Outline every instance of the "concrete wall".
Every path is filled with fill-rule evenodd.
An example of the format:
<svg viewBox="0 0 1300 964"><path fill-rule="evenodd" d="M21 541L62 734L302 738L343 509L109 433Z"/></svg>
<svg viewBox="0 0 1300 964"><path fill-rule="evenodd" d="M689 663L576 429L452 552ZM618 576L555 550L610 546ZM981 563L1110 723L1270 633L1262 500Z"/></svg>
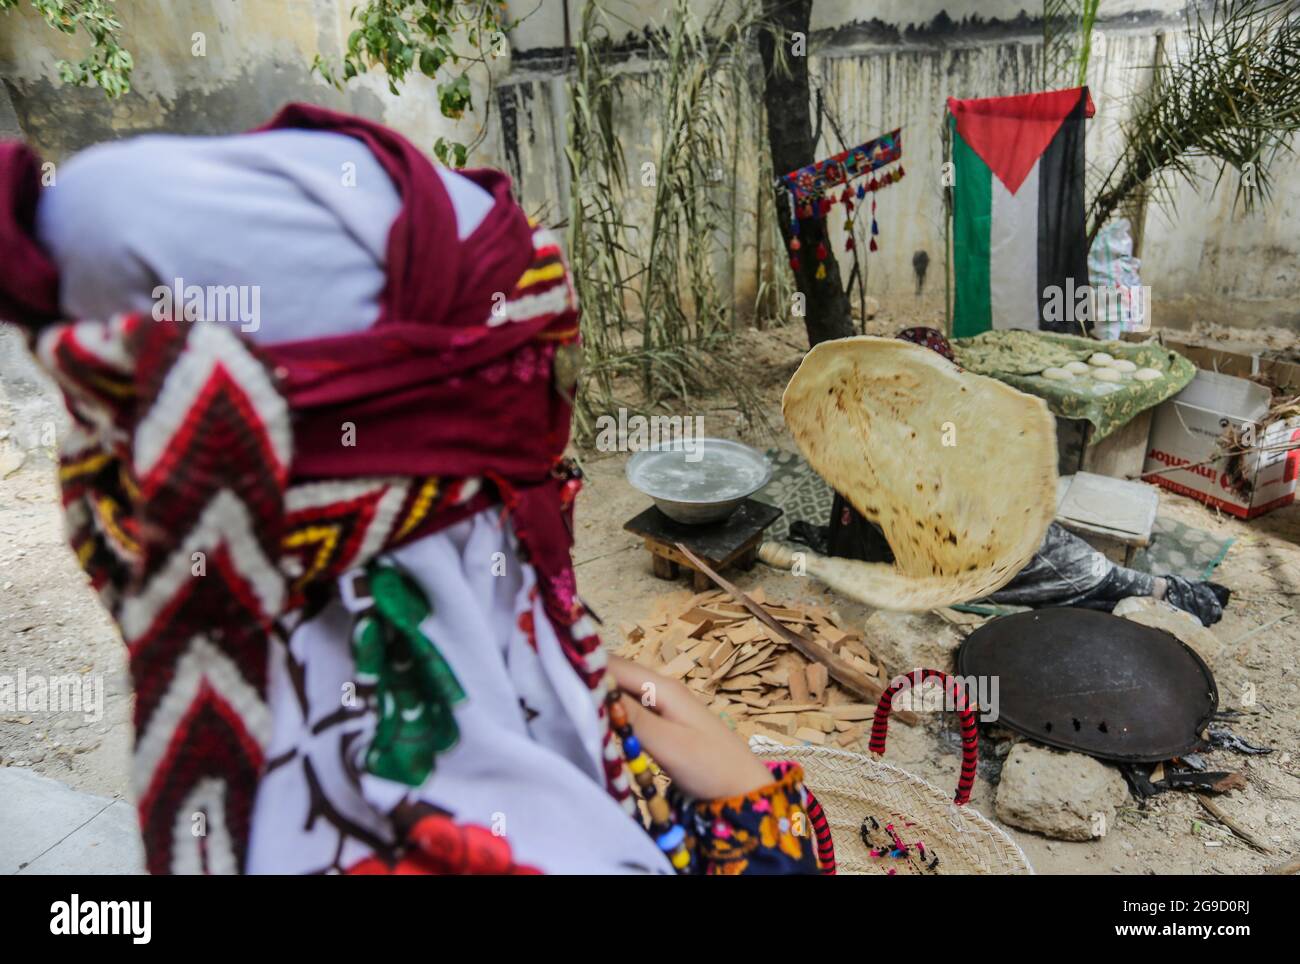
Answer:
<svg viewBox="0 0 1300 964"><path fill-rule="evenodd" d="M55 58L79 56L79 40L60 37L27 10L0 16L0 76L18 124L35 146L56 159L95 141L145 131L219 133L253 127L289 99L303 99L353 111L391 123L427 149L440 134L468 141L484 123L488 139L470 161L506 167L517 177L528 210L553 220L562 218L569 190L563 152L566 119L564 2L568 5L569 36L577 37L582 0L514 0L511 12L529 15L511 37L514 53L493 66L499 82L489 97L484 77L478 79L474 102L487 108L455 125L439 115L431 80L414 76L400 98L389 95L381 75L362 77L342 95L308 72L315 53L336 57L345 43L352 0L118 0L127 45L138 60L132 95L109 104L98 91L62 89L52 66ZM943 230L939 187L940 125L945 98L1017 93L1037 88L1041 47L1040 4L1009 0L877 0L815 0L812 71L846 139L855 142L902 124L906 179L878 195L881 250L869 260L869 293L890 300L914 297L913 255L926 250L931 263L922 300L929 305L941 289ZM1145 225L1143 280L1153 286L1157 321L1183 323L1203 317L1238 323L1300 323L1300 220L1300 159L1279 158L1273 204L1250 218L1233 209L1233 184L1215 194L1175 185L1173 206L1150 208ZM1157 31L1178 32L1184 12L1182 0L1104 0L1088 77L1098 109L1088 134L1089 160L1100 169L1115 153L1117 126L1154 55ZM668 0L608 0L627 57L622 67L620 124L631 170L656 154L659 89L637 34L662 20ZM753 295L758 260L752 220L760 192L754 160L759 146L755 104L740 104L742 141L735 182L718 187L736 202L739 231L733 244L739 301ZM630 191L626 211L635 222L648 211L649 191ZM819 150L831 154L841 148L827 124ZM190 53L195 31L207 37L206 57Z"/></svg>
<svg viewBox="0 0 1300 964"><path fill-rule="evenodd" d="M812 23L814 39L810 70L845 138L854 143L902 125L907 178L877 195L880 251L868 259L869 293L889 300L915 298L914 255L925 250L930 264L920 301L929 311L942 290L943 220L939 174L943 105L948 97L996 96L1039 89L1042 47L1041 5L1007 0L958 3L951 0L815 0ZM1276 160L1274 197L1267 207L1249 216L1234 208L1235 182L1232 172L1215 192L1211 165L1199 166L1206 177L1198 189L1184 183L1170 183L1171 203L1148 206L1143 231L1143 282L1152 285L1156 323L1186 325L1202 319L1242 325L1283 324L1300 327L1300 156L1285 155ZM1119 147L1119 129L1135 92L1146 85L1160 32L1174 57L1187 12L1183 0L1103 0L1087 76L1098 113L1089 126L1087 148L1093 181L1101 179ZM563 11L560 0L545 2L515 33L514 76L501 96L513 121L502 128L504 153L528 196L538 204L565 197L562 172L554 166L553 134L563 105L552 79L563 63ZM628 52L622 118L631 169L654 155L657 96L651 65L639 56L637 36L667 3L609 0ZM741 158L736 196L752 210L757 183L752 163ZM752 231L736 238L738 264L754 263ZM827 124L818 152L826 156L843 148ZM577 35L582 0L568 0L570 35ZM634 218L646 210L647 197L632 190L627 207ZM753 275L740 277L735 295L742 301L753 292ZM842 216L833 214L836 253L843 251Z"/></svg>
<svg viewBox="0 0 1300 964"><path fill-rule="evenodd" d="M143 132L230 133L258 125L289 100L304 100L372 117L396 127L427 149L442 135L468 142L480 126L481 118L469 117L458 124L440 116L434 82L415 71L400 98L389 94L382 73L370 73L355 80L340 94L309 70L316 53L337 61L352 28L347 15L355 0L117 0L116 8L123 27L123 43L136 59L132 93L111 103L98 90L64 88L53 65L61 57L75 61L84 55L85 40L53 32L24 1L19 9L0 16L0 75L28 140L53 159L102 140ZM198 33L207 46L202 56L194 53ZM495 153L481 153L472 160L493 163ZM480 77L475 101L483 101L485 86ZM494 69L508 71L508 56Z"/></svg>
<svg viewBox="0 0 1300 964"><path fill-rule="evenodd" d="M1028 26L1040 33L1039 20L1043 4L1021 0L814 0L811 28L815 34L836 34L840 38L872 36L896 45L952 24L960 28L958 39L976 43L985 27L996 33L1015 25ZM516 52L534 54L563 49L566 5L571 32L576 35L584 0L517 0L508 5L523 20L511 39ZM616 39L628 39L663 21L667 0L607 0L605 5L611 13L611 35ZM1186 0L1103 0L1102 17L1109 22L1166 20L1181 15ZM706 0L697 6L702 11L713 5ZM735 5L744 0L728 0Z"/></svg>

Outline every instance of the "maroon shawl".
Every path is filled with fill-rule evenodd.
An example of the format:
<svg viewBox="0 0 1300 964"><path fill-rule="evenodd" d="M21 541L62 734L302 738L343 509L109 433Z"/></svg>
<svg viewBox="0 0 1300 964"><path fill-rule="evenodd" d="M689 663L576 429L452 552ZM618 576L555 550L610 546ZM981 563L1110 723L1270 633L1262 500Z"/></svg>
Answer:
<svg viewBox="0 0 1300 964"><path fill-rule="evenodd" d="M560 460L568 439L572 385L557 385L553 369L557 352L577 350L577 310L559 252L543 232L535 232L512 197L508 177L491 171L463 172L492 195L496 204L468 239L456 240L452 205L437 171L417 149L395 132L362 119L295 103L261 129L308 128L347 134L365 143L394 181L404 203L388 238L387 277L378 320L358 333L255 347L274 383L251 375L259 389L234 395L223 375L216 390L241 398L269 397L269 410L247 413L229 405L167 415L185 420L168 451L159 485L193 483L189 450L208 458L221 449L214 434L244 445L239 425L256 426L283 398L293 430L290 469L269 473L277 493L306 481L398 477L416 483L435 476L443 493L457 493L463 480L486 479L512 521L525 556L535 567L544 604L571 664L592 690L597 714L602 715L600 642L576 595L570 559L572 497L576 489ZM209 351L183 327L127 320L104 329L134 351L140 366L135 372L97 372L94 356L77 350L77 331L59 324L57 268L31 234L39 195L39 160L21 144L0 144L0 318L22 324L41 345L41 358L78 400L94 402L95 387L113 379L135 380L141 400L154 399L161 376L189 351ZM174 801L142 816L151 870L171 869L164 841L188 779L232 753L214 737L210 753L176 735L172 754L153 772L148 798ZM175 613L164 613L131 652L138 697L168 685L186 641L208 624L218 647L229 622L198 610L181 633L176 614L189 618L191 600L177 596ZM189 521L144 527L145 570L121 591L129 596L150 573L148 559L169 560ZM247 501L269 520L257 537L274 557L277 532L293 526L276 493L250 492ZM238 653L224 645L251 686L261 693L266 655L258 632ZM260 750L250 744L238 752L240 812L246 817ZM230 485L259 490L258 473L238 470L233 457L205 468L210 484L231 473ZM607 784L616 798L628 796L620 764L607 757ZM186 519L205 502L187 497L174 499L177 519ZM427 524L396 533L397 542L430 531ZM344 422L353 424L356 445L340 444ZM238 720L211 727L243 733ZM86 512L82 530L97 532ZM139 420L140 406L120 416ZM66 493L65 505L87 503Z"/></svg>
<svg viewBox="0 0 1300 964"><path fill-rule="evenodd" d="M296 478L337 478L379 474L466 476L490 472L528 483L542 479L567 441L570 409L564 398L515 381L490 386L465 377L537 337L546 317L491 326L493 306L511 292L533 257L532 228L512 197L509 177L491 170L461 172L491 194L495 202L483 222L463 242L455 239L452 203L432 163L406 139L377 123L304 104L290 104L259 130L291 128L325 130L358 138L371 150L392 179L404 202L387 239L387 285L381 295L381 313L371 328L356 333L262 346L285 377L283 388L295 413L296 457L292 472ZM57 268L32 235L39 188L39 159L21 143L0 143L0 318L33 329L59 318ZM354 423L357 446L339 445L341 422Z"/></svg>
<svg viewBox="0 0 1300 964"><path fill-rule="evenodd" d="M371 328L356 333L262 346L278 371L295 419L294 479L341 478L383 474L498 477L523 489L544 481L569 440L570 399L539 381L500 377L500 367L547 325L547 316L492 325L494 305L511 292L533 257L532 228L512 197L509 177L491 170L461 172L490 193L496 202L478 228L462 242L455 239L452 203L432 163L404 137L378 123L305 104L289 104L259 130L291 128L325 130L352 136L366 144L393 180L404 202L388 238L387 275L380 315ZM57 267L32 235L39 190L39 159L23 144L0 142L0 309L0 318L34 330L59 318ZM357 445L340 445L341 424L353 423ZM552 562L567 565L567 537ZM551 524L535 519L534 527L559 535Z"/></svg>

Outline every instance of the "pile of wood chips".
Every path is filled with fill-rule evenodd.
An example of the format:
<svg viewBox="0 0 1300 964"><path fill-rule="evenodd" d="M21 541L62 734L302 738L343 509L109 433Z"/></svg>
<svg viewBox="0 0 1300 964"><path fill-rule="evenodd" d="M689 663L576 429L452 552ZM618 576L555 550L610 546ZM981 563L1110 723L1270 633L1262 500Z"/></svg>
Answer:
<svg viewBox="0 0 1300 964"><path fill-rule="evenodd" d="M826 666L806 659L721 589L695 594L681 590L660 597L648 619L623 626L626 639L621 655L683 682L745 738L757 734L788 744L806 743L855 747L868 730L875 709L829 679ZM837 613L814 607L788 607L768 601L760 588L747 595L783 625L820 643L862 673L883 683L888 677L857 634L843 628Z"/></svg>

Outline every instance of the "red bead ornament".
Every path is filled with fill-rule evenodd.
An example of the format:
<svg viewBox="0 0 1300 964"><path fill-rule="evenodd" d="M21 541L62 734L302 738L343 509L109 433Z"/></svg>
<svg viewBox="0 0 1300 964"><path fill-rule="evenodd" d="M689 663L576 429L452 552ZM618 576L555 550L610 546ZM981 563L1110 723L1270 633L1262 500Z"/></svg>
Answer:
<svg viewBox="0 0 1300 964"><path fill-rule="evenodd" d="M873 252L878 251L878 246L875 238L870 239L869 250Z"/></svg>
<svg viewBox="0 0 1300 964"><path fill-rule="evenodd" d="M847 239L845 245L845 250L850 251L854 249L855 245L854 238L850 235Z"/></svg>
<svg viewBox="0 0 1300 964"><path fill-rule="evenodd" d="M562 484L561 493L561 507L566 510L573 505L577 495L582 488L582 479L569 479Z"/></svg>
<svg viewBox="0 0 1300 964"><path fill-rule="evenodd" d="M819 261L825 260L828 254L828 252L824 242L819 242L816 252L816 256Z"/></svg>
<svg viewBox="0 0 1300 964"><path fill-rule="evenodd" d="M617 729L628 725L628 720L625 708L615 700L609 702L608 708L611 725Z"/></svg>
<svg viewBox="0 0 1300 964"><path fill-rule="evenodd" d="M791 251L797 251L801 249L801 241L796 237L791 239L789 246Z"/></svg>

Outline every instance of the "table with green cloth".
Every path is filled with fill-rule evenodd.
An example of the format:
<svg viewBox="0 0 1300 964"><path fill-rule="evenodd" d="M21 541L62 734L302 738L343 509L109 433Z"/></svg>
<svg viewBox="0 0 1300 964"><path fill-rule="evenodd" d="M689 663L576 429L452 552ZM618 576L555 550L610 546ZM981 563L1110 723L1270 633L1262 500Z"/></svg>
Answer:
<svg viewBox="0 0 1300 964"><path fill-rule="evenodd" d="M1191 361L1160 344L1107 341L1053 333L1011 329L987 331L973 337L951 341L958 363L966 370L998 379L1022 391L1044 399L1053 414L1063 418L1088 420L1094 427L1091 442L1099 441L1141 412L1180 392L1193 378L1197 369ZM1086 362L1097 351L1133 362L1138 369L1149 368L1162 372L1160 378L1141 382L1126 372L1121 382L1105 382L1082 376L1066 382L1043 378L1040 372L1050 367L1062 367L1072 361Z"/></svg>

